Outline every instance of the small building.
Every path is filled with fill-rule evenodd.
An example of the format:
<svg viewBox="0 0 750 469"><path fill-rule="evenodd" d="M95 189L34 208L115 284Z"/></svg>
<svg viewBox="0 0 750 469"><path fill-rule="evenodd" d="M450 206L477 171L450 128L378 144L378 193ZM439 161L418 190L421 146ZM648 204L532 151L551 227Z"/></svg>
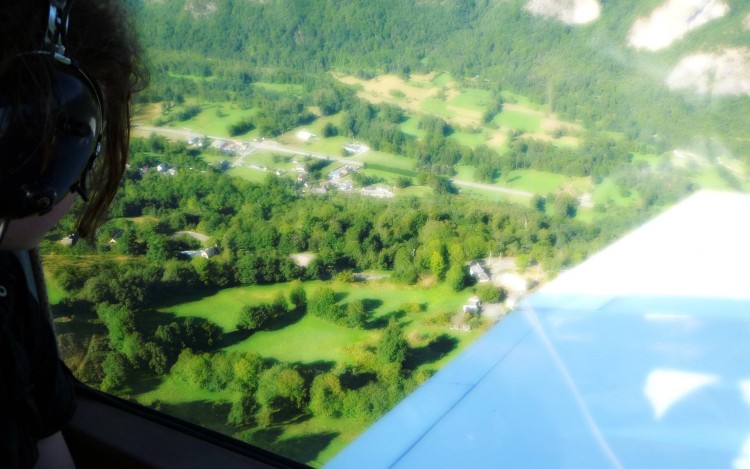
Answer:
<svg viewBox="0 0 750 469"><path fill-rule="evenodd" d="M306 130L301 130L296 133L296 135L297 139L303 142L308 142L316 138L316 135Z"/></svg>
<svg viewBox="0 0 750 469"><path fill-rule="evenodd" d="M394 194L391 190L383 187L367 187L362 189L361 190L361 194L367 196L379 198L393 198Z"/></svg>
<svg viewBox="0 0 750 469"><path fill-rule="evenodd" d="M340 179L348 175L351 171L349 166L344 166L342 167L332 171L328 174L328 179L331 180L335 180Z"/></svg>
<svg viewBox="0 0 750 469"><path fill-rule="evenodd" d="M343 146L344 150L351 154L360 154L365 152L369 150L369 147L358 142L348 143Z"/></svg>
<svg viewBox="0 0 750 469"><path fill-rule="evenodd" d="M478 297L474 296L468 299L467 304L463 305L462 308L463 313L468 313L472 315L477 315L481 313L482 309L482 305L481 301Z"/></svg>
<svg viewBox="0 0 750 469"><path fill-rule="evenodd" d="M584 193L578 197L578 201L579 205L580 206L584 208L592 208L594 207L593 198L591 193Z"/></svg>
<svg viewBox="0 0 750 469"><path fill-rule="evenodd" d="M469 269L469 274L474 278L475 278L478 283L485 283L490 281L490 277L487 271L484 267L480 262L475 261L470 264Z"/></svg>
<svg viewBox="0 0 750 469"><path fill-rule="evenodd" d="M219 254L219 250L216 245L209 248L198 250L180 251L180 255L191 259L198 257L202 257L206 259L209 259Z"/></svg>

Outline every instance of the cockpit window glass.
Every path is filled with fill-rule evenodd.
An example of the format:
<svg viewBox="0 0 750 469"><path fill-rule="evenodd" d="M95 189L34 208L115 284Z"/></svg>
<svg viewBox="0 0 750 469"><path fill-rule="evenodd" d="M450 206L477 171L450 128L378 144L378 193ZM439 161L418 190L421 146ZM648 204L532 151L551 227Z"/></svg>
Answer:
<svg viewBox="0 0 750 469"><path fill-rule="evenodd" d="M505 2L425 1L221 2L168 0L131 3L150 66L151 86L135 97L130 161L124 183L93 243L74 243L75 212L44 240L43 251L60 350L75 376L92 386L314 466L322 466L389 410L512 312L518 303L558 275L696 190L748 191L747 118L750 113L748 9L721 1L703 7L682 2L519 1Z"/></svg>

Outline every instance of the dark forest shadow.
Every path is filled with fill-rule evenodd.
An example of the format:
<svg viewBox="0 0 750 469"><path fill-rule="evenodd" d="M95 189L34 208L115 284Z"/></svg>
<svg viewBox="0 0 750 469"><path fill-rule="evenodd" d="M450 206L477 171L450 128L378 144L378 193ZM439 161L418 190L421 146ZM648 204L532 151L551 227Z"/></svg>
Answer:
<svg viewBox="0 0 750 469"><path fill-rule="evenodd" d="M165 413L219 432L231 435L235 428L227 424L227 417L231 408L230 403L220 403L204 400L175 404L159 402L155 402L153 406L155 409Z"/></svg>
<svg viewBox="0 0 750 469"><path fill-rule="evenodd" d="M290 365L299 371L307 380L308 376L310 383L314 377L320 374L327 373L334 369L336 362L320 360L310 363L294 362Z"/></svg>
<svg viewBox="0 0 750 469"><path fill-rule="evenodd" d="M348 297L350 293L346 292L337 292L334 294L335 300L338 303L342 301Z"/></svg>
<svg viewBox="0 0 750 469"><path fill-rule="evenodd" d="M383 302L383 301L379 299L365 298L361 300L365 311L369 313L382 306Z"/></svg>
<svg viewBox="0 0 750 469"><path fill-rule="evenodd" d="M442 334L423 347L413 348L409 350L404 366L410 369L415 369L420 366L425 364L432 363L442 358L456 348L458 344L458 339L447 334Z"/></svg>
<svg viewBox="0 0 750 469"><path fill-rule="evenodd" d="M271 450L287 457L306 464L315 461L323 450L326 449L333 440L341 434L337 432L324 432L301 436L297 436L277 441L270 446Z"/></svg>
<svg viewBox="0 0 750 469"><path fill-rule="evenodd" d="M138 395L155 390L163 381L163 376L155 376L151 370L136 369L138 370L130 370L127 374L125 391L129 391L127 394Z"/></svg>
<svg viewBox="0 0 750 469"><path fill-rule="evenodd" d="M342 388L350 390L357 390L374 381L377 380L377 374L370 372L358 373L351 369L348 369L339 377Z"/></svg>
<svg viewBox="0 0 750 469"><path fill-rule="evenodd" d="M296 309L289 310L284 314L274 320L269 322L262 330L273 331L283 329L296 323L302 319L305 316L306 312L304 308Z"/></svg>
<svg viewBox="0 0 750 469"><path fill-rule="evenodd" d="M406 317L406 313L401 310L396 310L398 311L393 311L371 320L365 325L365 329L370 330L374 330L381 329L385 328L388 324L391 318L393 318L397 321L399 321L405 317Z"/></svg>
<svg viewBox="0 0 750 469"><path fill-rule="evenodd" d="M235 330L230 332L224 333L222 339L218 341L215 345L215 349L218 350L240 343L248 339L253 333L253 331L243 330Z"/></svg>

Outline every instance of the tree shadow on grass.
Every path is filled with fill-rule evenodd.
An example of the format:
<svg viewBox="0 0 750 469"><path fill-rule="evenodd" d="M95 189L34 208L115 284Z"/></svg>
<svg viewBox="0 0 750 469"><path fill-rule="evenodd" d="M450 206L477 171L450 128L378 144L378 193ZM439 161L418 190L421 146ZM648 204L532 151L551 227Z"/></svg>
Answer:
<svg viewBox="0 0 750 469"><path fill-rule="evenodd" d="M377 380L377 375L371 372L359 373L350 368L340 375L339 377L342 388L350 390L357 390L374 381Z"/></svg>
<svg viewBox="0 0 750 469"><path fill-rule="evenodd" d="M257 446L291 459L307 464L314 462L322 451L326 449L335 438L339 436L339 432L325 432L294 436L286 439L281 438L284 433L284 427L271 427L245 433L242 439L253 445Z"/></svg>
<svg viewBox="0 0 750 469"><path fill-rule="evenodd" d="M522 177L517 175L507 179L506 178L506 182L509 183L513 182L521 178Z"/></svg>
<svg viewBox="0 0 750 469"><path fill-rule="evenodd" d="M365 298L361 300L364 308L366 312L370 313L381 306L382 306L383 302L383 301L379 299Z"/></svg>
<svg viewBox="0 0 750 469"><path fill-rule="evenodd" d="M406 312L400 310L390 312L371 320L365 325L365 329L370 330L384 329L388 324L391 318L393 318L398 321L406 317Z"/></svg>
<svg viewBox="0 0 750 469"><path fill-rule="evenodd" d="M269 449L278 439L284 432L283 428L279 427L274 427L270 428L266 428L255 431L250 435L248 436L247 440L254 445Z"/></svg>
<svg viewBox="0 0 750 469"><path fill-rule="evenodd" d="M227 423L227 417L231 408L231 404L222 402L216 402L205 400L175 404L159 402L153 406L159 411L222 433L231 435L236 429Z"/></svg>
<svg viewBox="0 0 750 469"><path fill-rule="evenodd" d="M162 289L158 294L152 295L148 302L148 306L154 309L162 309L200 300L215 295L224 289L217 287L189 287L179 284L168 285L163 285Z"/></svg>
<svg viewBox="0 0 750 469"><path fill-rule="evenodd" d="M290 310L283 314L278 318L270 322L262 329L265 330L271 331L283 329L300 321L305 315L305 310L303 308Z"/></svg>
<svg viewBox="0 0 750 469"><path fill-rule="evenodd" d="M338 303L342 301L348 297L350 293L346 292L337 292L334 294L335 300Z"/></svg>
<svg viewBox="0 0 750 469"><path fill-rule="evenodd" d="M309 382L317 375L329 372L335 367L336 362L320 360L310 363L295 362L291 363L292 367L296 369L305 377L310 377Z"/></svg>
<svg viewBox="0 0 750 469"><path fill-rule="evenodd" d="M89 337L96 334L107 334L107 329L99 320L90 302L78 300L73 300L59 303L51 306L55 330L58 335L70 333L78 337Z"/></svg>
<svg viewBox="0 0 750 469"><path fill-rule="evenodd" d="M270 445L269 449L291 459L307 464L314 462L322 451L326 449L334 439L341 434L337 432L323 432L291 437L277 441Z"/></svg>
<svg viewBox="0 0 750 469"><path fill-rule="evenodd" d="M409 350L404 366L410 369L415 369L420 366L425 364L432 363L442 358L456 348L458 344L458 339L447 334L442 334L423 347L413 348Z"/></svg>
<svg viewBox="0 0 750 469"><path fill-rule="evenodd" d="M128 373L126 383L125 381L127 394L138 395L143 394L154 390L163 382L163 376L155 376L154 373L149 370L144 370L133 370Z"/></svg>
<svg viewBox="0 0 750 469"><path fill-rule="evenodd" d="M215 349L218 350L240 343L248 339L253 333L253 331L241 330L236 330L231 332L225 333L220 341L216 342Z"/></svg>

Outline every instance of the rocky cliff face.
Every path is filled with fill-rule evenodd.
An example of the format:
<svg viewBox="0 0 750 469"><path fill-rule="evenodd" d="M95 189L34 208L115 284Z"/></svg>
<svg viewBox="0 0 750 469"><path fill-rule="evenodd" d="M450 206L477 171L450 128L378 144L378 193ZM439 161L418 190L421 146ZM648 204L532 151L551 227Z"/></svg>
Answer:
<svg viewBox="0 0 750 469"><path fill-rule="evenodd" d="M597 0L530 0L526 6L526 10L535 15L557 19L567 24L585 24L593 21L597 19L601 12L601 6Z"/></svg>
<svg viewBox="0 0 750 469"><path fill-rule="evenodd" d="M651 51L656 51L668 47L686 35L687 33L727 14L729 10L728 4L719 0L668 0L656 9L647 17L639 18L630 30L629 41L630 46Z"/></svg>

